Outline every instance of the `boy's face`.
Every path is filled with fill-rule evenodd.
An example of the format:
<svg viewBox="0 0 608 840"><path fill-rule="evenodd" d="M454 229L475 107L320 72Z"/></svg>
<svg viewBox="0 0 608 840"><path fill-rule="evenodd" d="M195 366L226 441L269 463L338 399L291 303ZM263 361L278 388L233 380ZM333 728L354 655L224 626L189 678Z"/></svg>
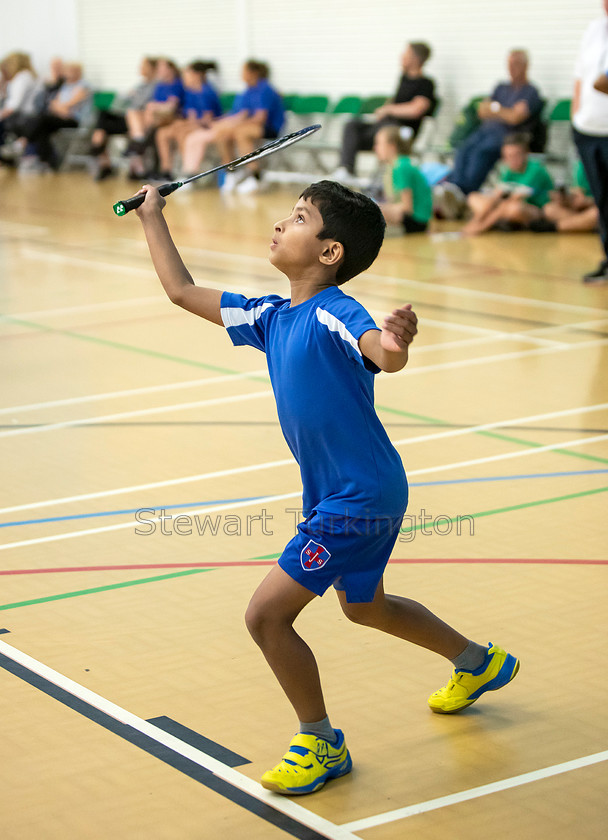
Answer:
<svg viewBox="0 0 608 840"><path fill-rule="evenodd" d="M522 172L525 170L527 161L527 152L525 148L519 145L511 144L505 144L502 149L502 160L511 171Z"/></svg>
<svg viewBox="0 0 608 840"><path fill-rule="evenodd" d="M321 240L317 237L323 227L323 219L318 209L311 201L299 198L289 217L276 223L274 227L274 236L271 243L269 261L277 268L290 278L303 276L307 269L318 267L320 257L328 240Z"/></svg>

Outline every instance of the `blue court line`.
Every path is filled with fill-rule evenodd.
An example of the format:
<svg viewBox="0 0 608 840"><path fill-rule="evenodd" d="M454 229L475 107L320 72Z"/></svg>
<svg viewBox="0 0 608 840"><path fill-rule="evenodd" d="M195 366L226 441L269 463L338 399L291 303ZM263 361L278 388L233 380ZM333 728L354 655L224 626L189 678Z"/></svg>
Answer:
<svg viewBox="0 0 608 840"><path fill-rule="evenodd" d="M171 505L151 506L142 506L132 509L126 509L114 510L82 514L77 514L62 516L0 523L0 528L17 526L93 518L127 514L134 514L141 510L150 511L170 510L205 506L209 506L217 504L225 504L237 502L252 501L265 497L261 496L229 499L223 499L207 501L183 503Z"/></svg>
<svg viewBox="0 0 608 840"><path fill-rule="evenodd" d="M129 514L134 514L139 511L144 510L164 511L187 508L202 507L218 504L227 504L237 502L254 501L266 497L262 496L204 501L199 501L170 505L160 505L89 513L0 523L0 528L57 522ZM513 475L427 481L409 483L410 488L420 487L471 483L537 479L542 478L553 478L604 474L608 473L608 469L585 470L547 473Z"/></svg>

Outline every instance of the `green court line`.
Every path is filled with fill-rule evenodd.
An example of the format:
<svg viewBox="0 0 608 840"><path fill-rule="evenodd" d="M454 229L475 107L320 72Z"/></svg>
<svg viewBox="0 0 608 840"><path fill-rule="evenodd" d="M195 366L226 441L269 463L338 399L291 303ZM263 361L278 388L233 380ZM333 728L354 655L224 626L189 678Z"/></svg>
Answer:
<svg viewBox="0 0 608 840"><path fill-rule="evenodd" d="M198 360L175 356L156 351L77 332L50 327L39 323L13 317L9 315L0 315L0 318L12 323L43 331L97 344L115 349L146 355L150 357L192 366L226 375L242 375L242 372L205 363ZM449 425L446 421L392 408L386 406L376 405L377 410L438 425ZM513 437L488 430L477 430L476 434L525 446L539 448L542 444ZM608 459L567 449L554 449L555 452L585 460L608 464ZM252 375L242 377L254 381L268 383L269 379L268 375Z"/></svg>
<svg viewBox="0 0 608 840"><path fill-rule="evenodd" d="M541 448L543 444L518 438L489 430L477 430L475 434L532 448ZM412 419L420 420L428 423L449 426L445 421L385 406L375 405L378 410L383 411ZM582 459L601 463L608 464L608 459L573 450L555 448L554 452Z"/></svg>
<svg viewBox="0 0 608 840"><path fill-rule="evenodd" d="M454 518L442 516L442 520L448 521L452 524L460 522L469 518L475 520L483 517L516 511L558 502L565 501L601 493L608 491L608 486L603 487L560 496L523 503L464 515ZM408 534L418 530L428 525L428 521L409 528L400 530L400 533ZM280 553L249 558L252 560L265 560L276 559L281 556Z"/></svg>
<svg viewBox="0 0 608 840"><path fill-rule="evenodd" d="M0 611L5 610L33 605L86 595L154 582L210 571L214 570L210 568L203 568L201 569L189 569L189 570L140 579L86 589L17 602L0 605Z"/></svg>
<svg viewBox="0 0 608 840"><path fill-rule="evenodd" d="M218 366L208 364L198 360L172 355L149 349L110 340L69 330L60 329L6 315L0 315L1 318L15 324L44 332L60 335L120 350L137 353L161 360L175 362L204 369L213 372L228 375L242 375L242 372ZM268 382L268 376L253 375L247 376L243 377L258 381Z"/></svg>

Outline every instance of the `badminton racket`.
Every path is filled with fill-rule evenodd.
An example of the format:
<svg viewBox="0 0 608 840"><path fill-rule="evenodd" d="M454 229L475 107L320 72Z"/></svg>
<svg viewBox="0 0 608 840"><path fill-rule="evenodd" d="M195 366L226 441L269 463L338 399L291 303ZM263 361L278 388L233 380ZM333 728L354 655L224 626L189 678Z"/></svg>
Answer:
<svg viewBox="0 0 608 840"><path fill-rule="evenodd" d="M229 163L220 165L181 181L163 184L158 189L160 196L167 196L183 186L221 170L231 171L248 163L279 151L297 142L310 136L321 128L321 124L315 124L294 132L272 141L249 153ZM145 199L145 193L113 204L113 209L116 215L122 216L141 205Z"/></svg>

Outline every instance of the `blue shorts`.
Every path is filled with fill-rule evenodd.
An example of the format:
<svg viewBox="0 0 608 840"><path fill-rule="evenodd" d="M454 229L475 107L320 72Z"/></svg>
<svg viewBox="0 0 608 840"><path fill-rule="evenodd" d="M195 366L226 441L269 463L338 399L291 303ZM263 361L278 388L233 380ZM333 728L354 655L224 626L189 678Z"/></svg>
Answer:
<svg viewBox="0 0 608 840"><path fill-rule="evenodd" d="M298 525L298 533L287 545L278 562L280 567L293 579L309 590L320 596L332 585L338 590L345 591L348 603L367 603L372 601L383 574L401 527L403 517L348 517L321 511L314 511L306 520Z"/></svg>

